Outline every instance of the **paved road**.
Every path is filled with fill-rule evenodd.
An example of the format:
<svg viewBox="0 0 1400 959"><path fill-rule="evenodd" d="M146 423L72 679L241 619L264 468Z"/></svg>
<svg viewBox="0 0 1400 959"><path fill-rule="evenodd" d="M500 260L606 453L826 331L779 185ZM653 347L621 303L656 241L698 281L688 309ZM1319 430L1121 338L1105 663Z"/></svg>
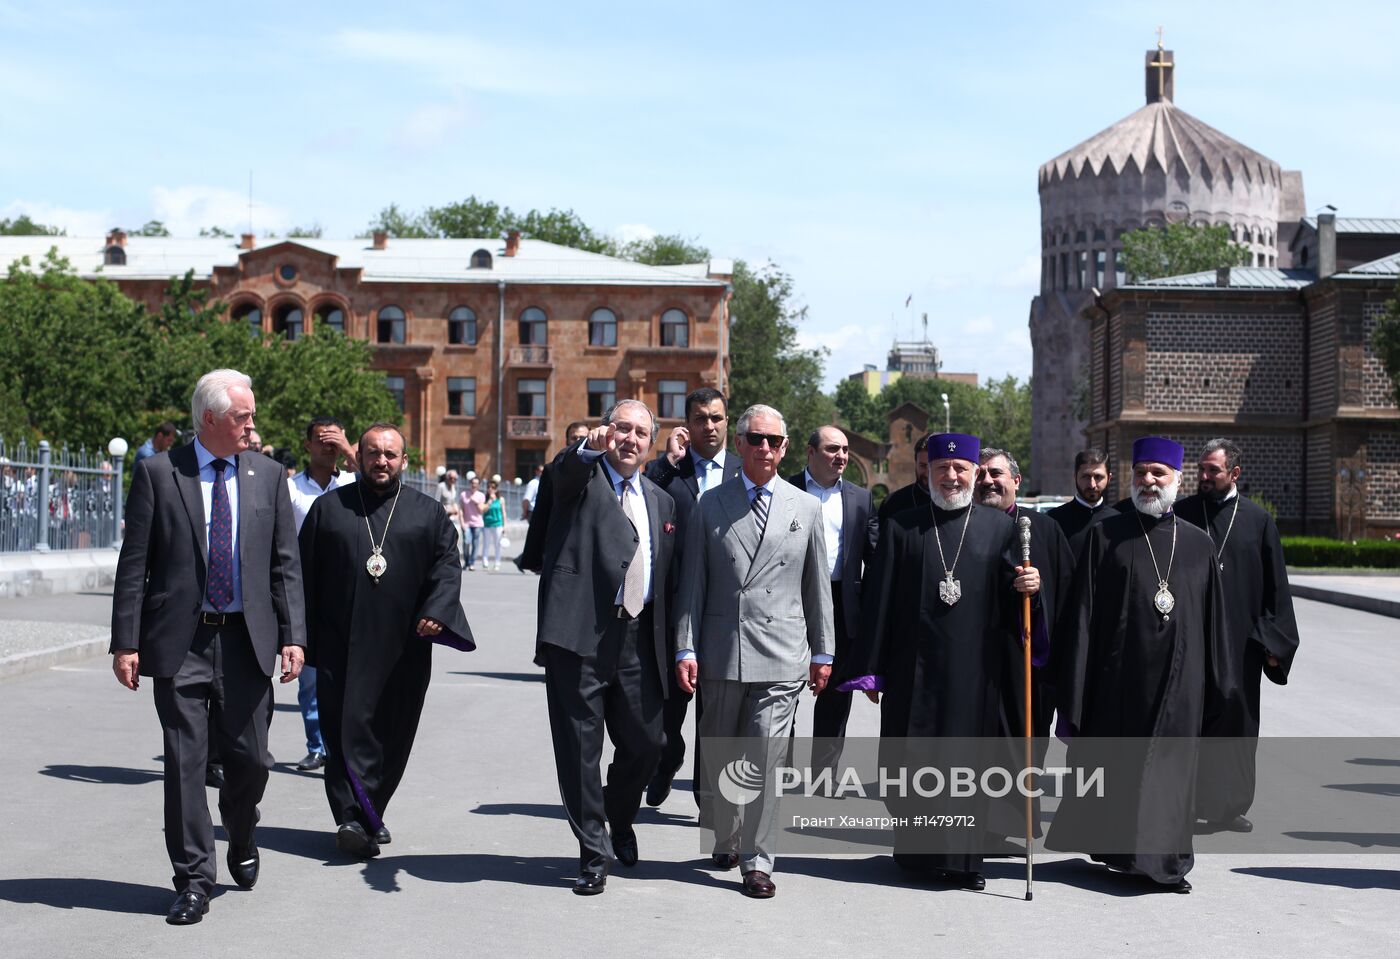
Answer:
<svg viewBox="0 0 1400 959"><path fill-rule="evenodd" d="M320 780L290 767L304 752L292 688L280 688L270 744L278 760L262 809L263 876L256 891L223 890L202 925L175 930L160 919L171 897L161 834L160 735L147 684L135 695L118 688L103 657L0 683L0 728L4 731L0 915L6 956L105 956L137 948L143 957L299 955L554 956L603 947L611 955L732 956L739 950L788 957L833 949L843 956L910 954L1114 955L1389 954L1400 928L1400 855L1202 857L1193 875L1193 896L1136 895L1075 857L1048 857L1039 864L1036 900L1022 902L1022 865L994 862L985 894L924 888L905 882L887 856L780 859L776 900L746 901L732 878L705 869L688 792L678 792L638 825L643 864L616 874L604 896L585 900L568 893L577 850L557 804L540 672L530 664L535 579L511 573L467 576L463 595L483 648L472 655L439 650L418 748L388 818L396 839L379 860L357 864L336 856ZM1400 651L1393 620L1306 602L1298 604L1306 643L1290 687L1266 691L1266 731L1276 734L1400 735L1394 664ZM863 702L856 705L852 735L874 735L877 710Z"/></svg>

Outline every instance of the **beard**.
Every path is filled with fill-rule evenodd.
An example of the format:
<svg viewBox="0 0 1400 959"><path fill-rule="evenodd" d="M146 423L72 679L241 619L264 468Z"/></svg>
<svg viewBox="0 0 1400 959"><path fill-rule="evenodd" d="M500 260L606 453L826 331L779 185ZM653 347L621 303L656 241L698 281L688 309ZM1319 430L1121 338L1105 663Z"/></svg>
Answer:
<svg viewBox="0 0 1400 959"><path fill-rule="evenodd" d="M1175 501L1179 492L1181 480L1179 474L1169 485L1150 488L1135 486L1132 493L1133 504L1138 511L1157 518L1163 516L1171 507Z"/></svg>
<svg viewBox="0 0 1400 959"><path fill-rule="evenodd" d="M950 497L945 497L940 488L934 486L931 490L932 500L938 508L948 511L960 510L970 505L972 501L973 492L970 486L961 490Z"/></svg>
<svg viewBox="0 0 1400 959"><path fill-rule="evenodd" d="M392 474L382 483L378 482L370 473L365 473L360 476L360 481L366 483L374 494L383 495L393 492L399 481L398 475Z"/></svg>

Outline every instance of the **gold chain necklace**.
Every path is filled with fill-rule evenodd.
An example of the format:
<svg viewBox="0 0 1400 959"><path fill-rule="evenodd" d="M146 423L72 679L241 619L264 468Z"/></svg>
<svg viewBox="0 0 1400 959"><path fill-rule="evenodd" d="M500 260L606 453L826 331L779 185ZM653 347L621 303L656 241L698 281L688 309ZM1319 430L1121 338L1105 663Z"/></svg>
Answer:
<svg viewBox="0 0 1400 959"><path fill-rule="evenodd" d="M366 561L366 569L376 586L381 576L387 571L388 563L383 554L383 550L399 496L402 490L402 482L400 482L395 494L383 533L378 544L375 542L367 508L363 495L363 480L356 484L372 549L371 555Z"/></svg>
<svg viewBox="0 0 1400 959"><path fill-rule="evenodd" d="M940 560L944 570L944 580L939 583L939 597L946 605L951 606L958 602L962 594L960 582L953 577L965 539L973 507L971 503L966 507L967 512L951 569L947 564L944 554L933 502L930 500L930 508Z"/></svg>
<svg viewBox="0 0 1400 959"><path fill-rule="evenodd" d="M1143 531L1158 581L1158 589L1153 598L1153 606L1165 621L1169 620L1169 615L1174 608L1175 600L1170 590L1168 581L1173 563L1177 540L1177 519L1174 512L1172 516L1172 546L1165 577L1161 574L1150 539L1149 533L1141 519L1141 512L1135 509L1140 527Z"/></svg>

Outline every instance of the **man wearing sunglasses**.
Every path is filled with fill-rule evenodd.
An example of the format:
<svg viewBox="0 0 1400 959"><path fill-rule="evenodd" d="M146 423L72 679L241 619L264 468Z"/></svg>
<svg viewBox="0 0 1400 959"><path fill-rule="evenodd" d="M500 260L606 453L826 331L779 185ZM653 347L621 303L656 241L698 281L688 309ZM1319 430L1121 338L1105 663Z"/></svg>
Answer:
<svg viewBox="0 0 1400 959"><path fill-rule="evenodd" d="M685 400L686 424L673 430L668 438L665 451L646 466L645 475L672 496L676 504L677 522L677 553L683 555L689 521L701 497L738 476L742 465L739 456L726 448L728 433L727 403L722 393L712 388L703 387L690 393ZM672 674L664 716L665 743L660 761L646 791L646 803L657 808L666 800L685 755L684 724L692 696L681 691ZM701 701L696 699L696 716L701 713Z"/></svg>
<svg viewBox="0 0 1400 959"><path fill-rule="evenodd" d="M761 755L744 757L765 771L763 781L770 783L775 766L784 757L797 699L805 683L815 696L826 687L835 650L832 605L824 523L820 503L779 478L778 467L788 447L786 424L778 410L756 404L739 417L737 447L744 466L740 476L707 493L699 503L685 546L675 647L677 683L686 694L703 685L705 708L698 721L698 738L755 738L771 745ZM744 806L742 835L738 806L719 801L721 761L707 752L698 774L699 789L709 789L710 820L715 828L714 864L725 871L742 864L743 892L753 898L771 898L776 891L772 879L776 830L774 802L761 792Z"/></svg>

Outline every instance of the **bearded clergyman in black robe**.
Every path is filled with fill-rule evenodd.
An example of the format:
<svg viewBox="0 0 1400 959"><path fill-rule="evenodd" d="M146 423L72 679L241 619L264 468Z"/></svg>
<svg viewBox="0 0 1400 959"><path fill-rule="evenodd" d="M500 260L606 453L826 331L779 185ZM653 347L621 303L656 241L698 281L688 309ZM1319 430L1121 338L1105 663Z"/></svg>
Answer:
<svg viewBox="0 0 1400 959"><path fill-rule="evenodd" d="M1071 736L1067 766L1106 770L1104 795L1068 793L1056 813L1045 843L1049 849L1085 852L1117 871L1147 877L1164 890L1190 892L1186 876L1194 862L1192 842L1198 738L1204 726L1227 717L1237 706L1237 685L1223 622L1222 591L1209 537L1171 511L1181 482L1182 447L1169 439L1149 436L1134 442L1133 509L1091 527L1076 565L1074 599L1057 640L1058 690L1062 726Z"/></svg>
<svg viewBox="0 0 1400 959"><path fill-rule="evenodd" d="M1019 663L1021 594L1036 594L1041 580L1034 567L1021 568L1017 527L1005 512L972 504L980 440L964 434L937 434L928 439L930 502L887 518L864 600L873 612L846 662L837 662L843 691L862 690L881 705L880 764L889 776L896 768L922 767L930 756L941 766L984 766L990 762L1021 769L1021 745L1013 746L1000 684L1013 656ZM894 817L971 814L977 825L938 831L936 851L928 851L932 829L895 829L895 860L902 868L930 877L981 890L986 885L981 873L984 852L1025 827L987 820L993 809L980 800L946 807L912 795L900 798L886 793L886 805ZM934 740L958 739L941 748Z"/></svg>
<svg viewBox="0 0 1400 959"><path fill-rule="evenodd" d="M379 846L392 841L383 815L404 773L429 685L434 641L466 651L476 648L460 602L460 565L454 526L439 501L402 485L404 438L395 426L376 423L359 441L360 480L319 497L309 511L299 536L307 606L308 656L315 662L321 725L327 751L325 788L337 829L336 844L344 852L362 858L378 855Z"/></svg>
<svg viewBox="0 0 1400 959"><path fill-rule="evenodd" d="M1207 441L1198 460L1199 493L1176 504L1179 517L1205 530L1212 540L1217 568L1223 588L1225 629L1233 664L1241 683L1244 709L1206 729L1196 795L1196 816L1218 829L1249 833L1254 828L1246 816L1255 796L1255 760L1260 723L1261 676L1285 686L1299 641L1279 531L1269 512L1240 494L1237 485L1242 469L1242 450L1227 438Z"/></svg>

